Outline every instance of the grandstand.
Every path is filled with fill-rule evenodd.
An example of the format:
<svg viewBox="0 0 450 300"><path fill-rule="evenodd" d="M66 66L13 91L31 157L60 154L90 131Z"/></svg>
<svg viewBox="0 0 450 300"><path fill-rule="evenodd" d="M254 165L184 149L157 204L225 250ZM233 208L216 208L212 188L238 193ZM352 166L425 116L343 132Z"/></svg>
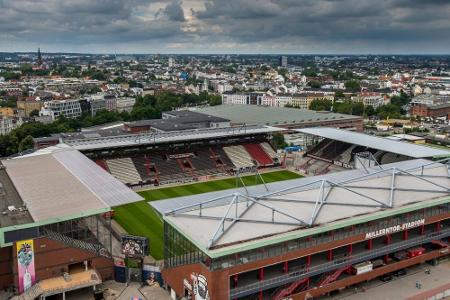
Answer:
<svg viewBox="0 0 450 300"><path fill-rule="evenodd" d="M113 207L142 200L143 198L131 190L78 151L64 145L57 145L26 155L0 161L0 290L14 287L17 292L22 293L24 289L19 279L17 251L20 243L25 243L35 259L34 264L27 269L32 278L27 291L19 299L31 299L59 294L63 294L67 291L94 286L114 277L114 265L112 257L121 254L120 242L116 236L112 234L110 215ZM130 166L129 160L120 160L115 162L107 162L102 166L117 174L124 165ZM119 176L135 176L127 169ZM65 279L70 279L70 284L63 280L63 274ZM135 177L130 177L125 180L135 180ZM49 282L58 283L50 285ZM76 276L73 270L77 270Z"/></svg>
<svg viewBox="0 0 450 300"><path fill-rule="evenodd" d="M369 280L424 262L434 263L440 258L448 257L450 230L450 198L449 159L434 162L423 159L412 159L377 166L247 187L152 202L148 203L159 212L164 222L164 264L163 277L171 291L179 297L194 296L198 288L209 295L210 299L310 299ZM328 141L323 144L324 148L330 150L334 141ZM202 286L196 287L196 278L202 278ZM359 269L362 264L367 267L363 272Z"/></svg>
<svg viewBox="0 0 450 300"><path fill-rule="evenodd" d="M314 128L296 129L297 132L311 136L310 140L314 141L306 150L304 157L297 164L297 168L308 174L318 175L333 172L341 171L345 169L358 168L364 168L376 165L381 165L408 160L416 158L427 158L429 159L450 156L450 151L446 150L430 148L425 146L392 140L334 128Z"/></svg>
<svg viewBox="0 0 450 300"><path fill-rule="evenodd" d="M66 144L81 151L96 162L101 167L109 172L120 181L130 186L160 185L205 180L221 176L252 171L256 168L266 168L280 166L277 154L269 142L271 133L284 130L266 126L249 126L209 129L200 129L165 132L156 132L140 134L96 137L77 135L63 138L62 141Z"/></svg>

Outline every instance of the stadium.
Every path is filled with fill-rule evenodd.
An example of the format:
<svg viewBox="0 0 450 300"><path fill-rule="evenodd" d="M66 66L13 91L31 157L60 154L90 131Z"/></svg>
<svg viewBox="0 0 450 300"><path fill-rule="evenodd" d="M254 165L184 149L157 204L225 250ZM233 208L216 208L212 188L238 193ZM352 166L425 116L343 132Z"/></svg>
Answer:
<svg viewBox="0 0 450 300"><path fill-rule="evenodd" d="M202 277L207 284L203 286L208 299L283 299L287 297L302 299L318 296L415 265L427 261L433 262L449 253L450 182L448 164L418 159L384 165L380 168L358 169L237 189L230 191L222 191L149 203L164 217L164 248L165 267L162 273L167 285L179 296L197 295L199 289L192 277Z"/></svg>
<svg viewBox="0 0 450 300"><path fill-rule="evenodd" d="M425 261L434 262L448 253L450 185L448 163L449 151L385 139L333 128L280 128L267 125L207 126L191 116L188 121L196 123L180 130L170 122L143 122L136 124L132 133L113 130L64 134L56 139L59 144L21 156L2 160L1 177L0 258L0 290L12 286L16 295L24 292L30 298L69 292L74 289L95 286L108 279L144 281L146 269L162 273L162 282L173 298L218 299L301 299L317 296L391 273ZM302 153L287 151L280 156L272 145L272 134L288 131L303 136L306 148ZM70 276L73 285L48 288L47 281L59 276ZM30 249L34 251L33 280L23 281L31 264L21 258ZM144 126L158 126L166 130L134 130ZM153 258L149 266L144 263L144 256ZM57 259L47 259L58 250ZM47 143L50 139L37 140Z"/></svg>

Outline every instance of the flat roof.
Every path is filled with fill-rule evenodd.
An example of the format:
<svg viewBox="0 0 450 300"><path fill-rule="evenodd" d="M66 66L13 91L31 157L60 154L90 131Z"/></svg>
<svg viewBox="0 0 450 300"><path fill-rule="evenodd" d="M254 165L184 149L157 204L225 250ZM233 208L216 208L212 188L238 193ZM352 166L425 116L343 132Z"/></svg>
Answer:
<svg viewBox="0 0 450 300"><path fill-rule="evenodd" d="M295 129L295 131L306 134L318 136L351 144L359 145L374 149L385 151L415 158L450 157L450 151L446 150L429 147L416 144L389 139L341 129L326 127L315 127L313 128L309 128Z"/></svg>
<svg viewBox="0 0 450 300"><path fill-rule="evenodd" d="M24 204L13 185L4 167L0 164L0 228L28 223L33 222L31 216L28 211L23 209L24 208Z"/></svg>
<svg viewBox="0 0 450 300"><path fill-rule="evenodd" d="M28 155L2 160L6 172L26 208L31 216L33 222L40 222L68 217L79 217L110 210L114 206L142 200L144 199L75 149L65 146L55 146L40 150Z"/></svg>
<svg viewBox="0 0 450 300"><path fill-rule="evenodd" d="M136 134L126 134L106 136L102 136L98 135L90 137L76 132L73 136L64 136L62 142L80 151L87 150L91 150L118 147L137 146L142 145L157 144L170 142L187 141L225 137L241 136L255 134L261 134L281 131L285 129L267 126L253 125L247 125L247 126L216 128L197 129L191 130L185 130L166 132L160 132Z"/></svg>
<svg viewBox="0 0 450 300"><path fill-rule="evenodd" d="M331 174L292 180L264 186L250 187L246 190L240 189L217 192L194 196L171 199L164 201L172 201L175 208L170 209L160 201L148 203L162 213L165 221L175 228L209 256L217 257L314 234L375 219L418 209L419 206L424 207L450 202L450 181L448 165L422 160L415 160L385 165L381 168L373 168L367 173L362 170L354 170ZM424 166L423 174L420 167ZM194 201L186 205L188 201Z"/></svg>
<svg viewBox="0 0 450 300"><path fill-rule="evenodd" d="M253 124L275 126L280 125L310 123L318 122L344 120L359 119L362 117L329 112L318 112L310 110L305 110L293 108L281 107L272 107L252 105L218 105L201 108L195 108L195 111L231 120L232 123L245 124Z"/></svg>

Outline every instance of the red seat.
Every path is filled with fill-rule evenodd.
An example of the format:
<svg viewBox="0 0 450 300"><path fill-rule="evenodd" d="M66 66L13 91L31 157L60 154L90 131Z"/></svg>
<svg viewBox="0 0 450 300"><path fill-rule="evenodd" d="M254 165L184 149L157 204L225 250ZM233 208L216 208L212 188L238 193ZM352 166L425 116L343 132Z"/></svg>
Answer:
<svg viewBox="0 0 450 300"><path fill-rule="evenodd" d="M247 151L252 157L252 158L258 162L258 164L262 166L273 165L274 162L271 158L263 149L259 144L245 144L244 146Z"/></svg>

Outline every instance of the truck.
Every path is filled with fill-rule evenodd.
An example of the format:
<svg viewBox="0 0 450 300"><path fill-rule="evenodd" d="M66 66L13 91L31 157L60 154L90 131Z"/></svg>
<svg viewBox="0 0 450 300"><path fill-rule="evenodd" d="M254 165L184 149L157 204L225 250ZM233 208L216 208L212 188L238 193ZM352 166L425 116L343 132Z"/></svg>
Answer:
<svg viewBox="0 0 450 300"><path fill-rule="evenodd" d="M369 272L373 270L373 265L370 261L366 261L366 262L359 263L352 266L352 272L354 275L358 275L363 274Z"/></svg>

